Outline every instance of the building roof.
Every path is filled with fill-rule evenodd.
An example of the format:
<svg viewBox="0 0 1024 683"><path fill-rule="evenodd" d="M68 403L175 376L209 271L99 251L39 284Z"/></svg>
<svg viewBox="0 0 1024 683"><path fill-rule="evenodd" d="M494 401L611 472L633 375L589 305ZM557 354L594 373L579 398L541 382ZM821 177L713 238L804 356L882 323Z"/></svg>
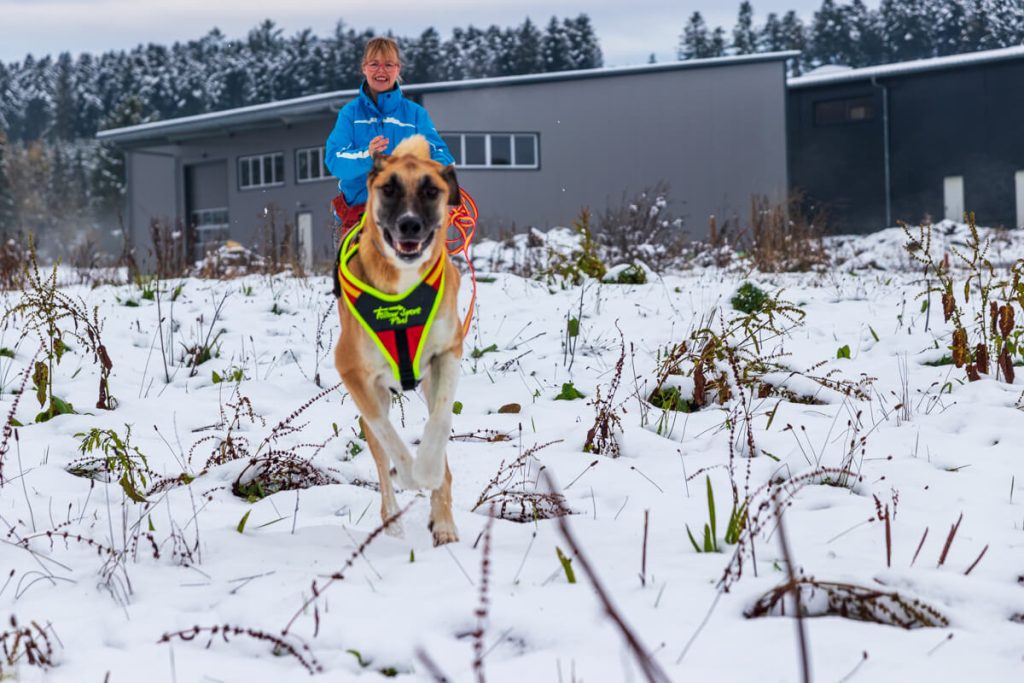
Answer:
<svg viewBox="0 0 1024 683"><path fill-rule="evenodd" d="M787 86L794 89L836 84L850 81L899 76L937 70L957 68L995 62L1024 58L1024 45L962 54L853 69L830 70L820 73L815 73L788 79Z"/></svg>
<svg viewBox="0 0 1024 683"><path fill-rule="evenodd" d="M98 139L125 145L160 142L170 142L280 123L286 124L336 111L347 101L358 96L358 89L349 89L291 99L101 131L97 135ZM747 55L619 67L606 67L591 69L431 83L415 85L403 85L403 93L415 94L579 80L700 68L707 68L783 60L798 56L798 50Z"/></svg>

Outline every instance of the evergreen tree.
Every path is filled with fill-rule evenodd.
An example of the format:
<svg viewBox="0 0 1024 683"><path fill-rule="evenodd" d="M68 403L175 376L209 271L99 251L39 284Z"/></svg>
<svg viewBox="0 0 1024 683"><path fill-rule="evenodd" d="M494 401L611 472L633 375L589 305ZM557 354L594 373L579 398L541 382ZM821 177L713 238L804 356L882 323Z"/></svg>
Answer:
<svg viewBox="0 0 1024 683"><path fill-rule="evenodd" d="M443 73L442 80L463 80L466 72L463 55L464 35L464 31L458 27L454 27L452 34L445 42L442 49L443 53L442 67Z"/></svg>
<svg viewBox="0 0 1024 683"><path fill-rule="evenodd" d="M231 41L226 44L222 52L221 69L219 80L223 83L216 106L217 109L227 109L240 107L250 103L249 94L253 89L252 82L252 74L249 66L247 52L244 45L239 41Z"/></svg>
<svg viewBox="0 0 1024 683"><path fill-rule="evenodd" d="M277 27L272 20L266 19L248 33L245 45L246 50L245 61L251 77L246 98L248 104L266 103L278 99L276 88L278 81L277 77L284 59L284 41L282 37L283 30Z"/></svg>
<svg viewBox="0 0 1024 683"><path fill-rule="evenodd" d="M526 19L515 31L516 37L511 60L512 64L510 68L512 74L528 74L541 72L543 63L541 53L542 36L540 32L530 19Z"/></svg>
<svg viewBox="0 0 1024 683"><path fill-rule="evenodd" d="M726 52L726 37L725 30L719 26L714 29L711 36L708 57L718 57L725 56Z"/></svg>
<svg viewBox="0 0 1024 683"><path fill-rule="evenodd" d="M276 99L288 99L322 91L324 82L323 69L323 54L320 50L319 41L310 28L306 28L299 31L283 44L283 58L280 63L279 68L275 70L273 91Z"/></svg>
<svg viewBox="0 0 1024 683"><path fill-rule="evenodd" d="M573 68L569 60L570 43L564 27L558 21L556 17L552 16L544 32L541 43L541 55L544 72L552 72L568 70Z"/></svg>
<svg viewBox="0 0 1024 683"><path fill-rule="evenodd" d="M1 60L0 63L0 132L10 131L14 126L19 117L17 113L19 104L17 95L14 90L14 79L10 71Z"/></svg>
<svg viewBox="0 0 1024 683"><path fill-rule="evenodd" d="M73 82L74 98L77 103L77 109L74 128L74 138L90 138L94 136L97 130L104 111L99 80L99 65L90 53L81 53L73 68Z"/></svg>
<svg viewBox="0 0 1024 683"><path fill-rule="evenodd" d="M849 65L854 61L855 43L852 37L853 29L850 23L850 17L846 7L837 6L834 0L823 0L820 9L814 13L811 30L810 60L816 65L825 65L836 64Z"/></svg>
<svg viewBox="0 0 1024 683"><path fill-rule="evenodd" d="M138 89L125 92L136 92L147 107L146 111L158 119L174 118L179 115L178 107L179 101L177 94L177 78L174 72L169 48L160 44L151 43L143 48L132 50L133 58L139 70L136 75L139 81Z"/></svg>
<svg viewBox="0 0 1024 683"><path fill-rule="evenodd" d="M403 80L414 83L423 83L441 80L442 76L440 67L441 61L441 39L439 34L433 27L429 27L421 33L418 39L410 41L403 51L403 63L402 68Z"/></svg>
<svg viewBox="0 0 1024 683"><path fill-rule="evenodd" d="M598 39L587 14L580 14L575 19L569 18L565 19L563 23L569 46L569 61L572 69L584 69L601 67L603 63L603 58Z"/></svg>
<svg viewBox="0 0 1024 683"><path fill-rule="evenodd" d="M764 26L758 31L757 38L757 51L772 52L783 51L787 49L782 24L777 14L773 12L767 15Z"/></svg>
<svg viewBox="0 0 1024 683"><path fill-rule="evenodd" d="M53 105L54 113L53 124L49 132L50 139L70 140L75 137L77 106L73 89L73 65L70 53L64 52L59 55L55 68L53 91Z"/></svg>
<svg viewBox="0 0 1024 683"><path fill-rule="evenodd" d="M700 13L695 11L690 17L680 37L680 41L677 50L677 59L682 60L708 57L710 53L711 43L705 21Z"/></svg>
<svg viewBox="0 0 1024 683"><path fill-rule="evenodd" d="M852 50L847 63L851 66L860 67L882 63L885 52L882 33L878 14L868 9L862 0L854 0L847 10L847 20L851 28Z"/></svg>
<svg viewBox="0 0 1024 683"><path fill-rule="evenodd" d="M52 63L48 55L37 61L29 54L21 67L18 87L22 94L23 112L19 134L20 140L31 141L40 139L51 125L53 111L52 94Z"/></svg>
<svg viewBox="0 0 1024 683"><path fill-rule="evenodd" d="M797 59L791 60L789 67L789 75L799 77L808 63L806 31L802 21L793 10L789 10L782 18L781 27L784 49L801 51L801 56Z"/></svg>
<svg viewBox="0 0 1024 683"><path fill-rule="evenodd" d="M743 0L740 5L736 24L732 32L732 47L735 54L742 55L757 52L758 38L753 26L753 9L751 3L747 0Z"/></svg>
<svg viewBox="0 0 1024 683"><path fill-rule="evenodd" d="M928 8L933 20L933 42L936 54L940 56L958 54L973 49L967 44L968 22L967 12L962 0L933 0Z"/></svg>
<svg viewBox="0 0 1024 683"><path fill-rule="evenodd" d="M884 58L889 62L897 62L930 57L934 54L932 39L932 18L925 14L926 5L924 0L882 0L879 10L882 34L886 51Z"/></svg>
<svg viewBox="0 0 1024 683"><path fill-rule="evenodd" d="M0 237L7 239L17 231L18 225L18 220L12 186L7 171L7 161L8 139L4 131L0 129Z"/></svg>
<svg viewBox="0 0 1024 683"><path fill-rule="evenodd" d="M990 5L989 10L991 21L991 42L997 47L1007 47L1024 43L1024 3L1019 0L989 0Z"/></svg>
<svg viewBox="0 0 1024 683"><path fill-rule="evenodd" d="M471 79L484 77L488 75L491 70L491 56L488 46L487 33L471 25L459 33L459 53L462 64L463 78Z"/></svg>

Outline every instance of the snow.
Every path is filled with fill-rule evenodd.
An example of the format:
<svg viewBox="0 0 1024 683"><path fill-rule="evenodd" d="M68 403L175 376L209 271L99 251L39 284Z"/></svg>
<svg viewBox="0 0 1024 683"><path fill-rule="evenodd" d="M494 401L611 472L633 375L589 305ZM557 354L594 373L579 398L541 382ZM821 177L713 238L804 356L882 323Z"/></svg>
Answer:
<svg viewBox="0 0 1024 683"><path fill-rule="evenodd" d="M478 307L466 345L449 456L459 543L434 549L426 526L429 500L422 492L399 491L404 538L381 535L354 559L352 551L380 525L376 470L357 425L357 410L342 389L330 391L294 418L294 434L273 427L323 392L336 382L331 356L338 325L328 279L256 276L227 281L189 279L164 282L160 309L134 286L67 285L65 292L97 307L111 359L115 411L95 410L98 374L85 349L74 343L56 370L55 391L80 411L32 425L39 407L29 383L14 415L23 423L4 458L0 506L0 610L50 630L56 665L45 673L21 660L13 668L18 681L236 681L293 681L309 677L296 657L275 655L271 644L244 636L159 640L166 633L225 624L279 635L318 584L321 596L289 629L288 643L308 646L330 681L377 680L381 669L394 669L399 680L433 681L416 652L422 648L453 681L475 680L473 646L487 515L473 506L502 463L541 445L514 481L542 492L541 467L564 490L573 532L625 620L672 680L799 681L795 620L786 615L749 619L743 613L787 576L774 521L755 540L756 568L749 557L726 593L717 588L737 549L722 540L730 505L730 470L741 493L811 474L783 515L796 571L823 581L847 582L920 600L948 618L949 626L908 630L828 615L805 620L814 680L889 681L1019 681L1024 660L1024 465L1020 459L1022 387L991 379L966 384L952 366L928 366L949 344L950 328L912 303L924 285L902 253L903 233L892 230L831 240L837 264L823 272L781 275L701 268L654 276L645 285L568 285L522 278L505 270L527 262L531 239L478 245ZM553 519L524 524L498 519L492 529L483 665L487 681L636 681L644 678L576 560L577 584L568 583L555 549L571 554ZM781 367L765 378L815 403L746 396L758 456L744 459L746 421L737 399L690 414L660 411L647 403L661 357L701 322L733 317L729 300L746 279L796 305L806 316L783 337L764 340ZM243 395L255 413L238 419L233 441L248 449L293 449L338 483L280 492L251 503L230 491L247 458L204 469ZM81 457L77 434L98 427L124 433L160 476L195 475L193 483L147 494L148 504L128 501L121 485L71 475L65 468ZM622 423L620 459L583 452L597 388L606 398L624 342L625 366L614 402ZM0 357L1 409L5 415L37 343L18 317L0 335L15 358ZM714 486L721 553L695 553L686 535L707 523L706 476ZM391 415L409 444L419 438L426 413L423 398L409 393ZM200 365L194 377L180 361L184 350L212 327L223 330L218 356ZM845 465L858 474L849 488L824 484L815 469ZM866 399L850 397L813 379L823 377L867 382ZM1024 256L1024 243L1012 232L993 251L1002 265ZM44 535L49 530L84 537L129 556L114 564L86 542ZM935 250L963 241L964 227L945 223L936 231ZM891 567L876 504L891 510ZM564 348L566 320L581 319L574 355ZM587 395L580 401L553 400L567 381ZM676 375L667 384L692 397L693 377ZM640 580L645 512L649 520L645 581ZM532 241L572 248L571 234ZM941 566L944 544L961 513L962 522ZM519 415L496 412L513 401L523 407ZM212 382L240 368L245 379ZM329 575L344 568L344 579L327 585ZM21 293L5 292L6 309ZM848 344L850 359L835 357Z"/></svg>

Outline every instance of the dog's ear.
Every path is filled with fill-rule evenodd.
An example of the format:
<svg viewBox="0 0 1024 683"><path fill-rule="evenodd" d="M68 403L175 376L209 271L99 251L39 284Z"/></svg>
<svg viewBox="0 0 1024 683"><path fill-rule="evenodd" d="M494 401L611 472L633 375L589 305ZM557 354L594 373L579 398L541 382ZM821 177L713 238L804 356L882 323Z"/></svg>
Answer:
<svg viewBox="0 0 1024 683"><path fill-rule="evenodd" d="M367 179L368 185L371 185L377 174L378 174L383 170L388 157L382 153L376 152L372 155L373 161L373 165L370 171L369 171Z"/></svg>
<svg viewBox="0 0 1024 683"><path fill-rule="evenodd" d="M462 203L460 190L456 175L454 163L443 168L441 172L441 176L447 183L449 192L448 197L448 206L458 206Z"/></svg>

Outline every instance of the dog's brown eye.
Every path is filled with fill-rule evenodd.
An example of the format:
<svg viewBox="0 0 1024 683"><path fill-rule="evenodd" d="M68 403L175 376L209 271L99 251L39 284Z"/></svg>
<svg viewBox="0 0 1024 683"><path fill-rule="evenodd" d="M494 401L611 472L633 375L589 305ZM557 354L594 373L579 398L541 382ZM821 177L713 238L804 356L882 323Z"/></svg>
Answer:
<svg viewBox="0 0 1024 683"><path fill-rule="evenodd" d="M439 194L439 189L433 186L428 186L423 188L421 192L424 197L430 200L436 199Z"/></svg>
<svg viewBox="0 0 1024 683"><path fill-rule="evenodd" d="M384 185L380 187L381 194L388 198L393 197L396 191L395 184L389 183Z"/></svg>

